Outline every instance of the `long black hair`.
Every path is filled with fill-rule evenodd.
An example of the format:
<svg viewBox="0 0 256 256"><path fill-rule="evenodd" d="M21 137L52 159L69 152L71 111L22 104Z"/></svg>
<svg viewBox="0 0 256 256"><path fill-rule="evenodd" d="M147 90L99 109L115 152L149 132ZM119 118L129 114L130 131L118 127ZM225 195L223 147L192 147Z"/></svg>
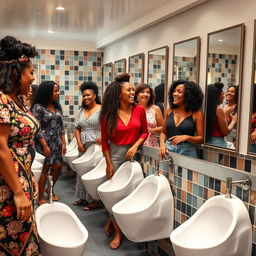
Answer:
<svg viewBox="0 0 256 256"><path fill-rule="evenodd" d="M30 58L34 58L38 54L35 48L30 45L26 43L23 43L15 38L11 36L7 36L0 40L0 90L5 93L14 93L18 95L20 94L21 86L20 82L22 73L31 63Z"/></svg>
<svg viewBox="0 0 256 256"><path fill-rule="evenodd" d="M95 96L96 96L95 101L97 104L101 104L101 101L98 95L98 87L95 83L91 82L85 82L80 85L80 90L82 94L84 90L92 90L94 92ZM82 100L82 108L87 108L87 106Z"/></svg>
<svg viewBox="0 0 256 256"><path fill-rule="evenodd" d="M207 90L207 104L206 111L207 109L206 118L206 140L207 142L210 138L212 133L212 126L215 121L216 123L216 112L217 106L221 104L220 100L220 96L223 91L224 84L219 82L216 82L216 83L208 85Z"/></svg>
<svg viewBox="0 0 256 256"><path fill-rule="evenodd" d="M54 87L56 84L59 88L59 85L53 81L45 81L41 82L38 88L34 99L32 103L32 109L35 104L39 104L45 107L47 107L48 104L51 103L53 94ZM61 106L58 101L54 102L53 101L54 106L62 112L62 110Z"/></svg>
<svg viewBox="0 0 256 256"><path fill-rule="evenodd" d="M173 104L173 99L174 101L173 95L175 88L179 85L183 84L185 88L184 93L184 101L186 113L190 111L194 112L200 109L203 101L204 96L202 91L199 85L192 81L189 81L180 79L180 80L175 81L172 83L168 93L168 97L170 108L174 108L178 107L177 105Z"/></svg>
<svg viewBox="0 0 256 256"><path fill-rule="evenodd" d="M120 106L120 100L122 83L129 82L130 78L130 74L125 73L116 77L114 81L110 84L107 87L103 96L100 118L101 121L104 120L107 128L107 133L110 135L114 133L116 127L118 114L118 110Z"/></svg>

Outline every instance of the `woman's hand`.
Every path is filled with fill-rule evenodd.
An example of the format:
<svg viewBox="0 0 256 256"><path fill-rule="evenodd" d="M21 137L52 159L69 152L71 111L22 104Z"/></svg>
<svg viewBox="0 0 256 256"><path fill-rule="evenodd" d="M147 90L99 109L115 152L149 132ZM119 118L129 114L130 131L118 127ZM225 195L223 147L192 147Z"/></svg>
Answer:
<svg viewBox="0 0 256 256"><path fill-rule="evenodd" d="M127 160L128 159L132 159L136 153L138 149L137 146L132 145L134 146L130 147L125 156Z"/></svg>
<svg viewBox="0 0 256 256"><path fill-rule="evenodd" d="M256 144L256 129L254 129L254 130L250 135L250 143L252 144Z"/></svg>
<svg viewBox="0 0 256 256"><path fill-rule="evenodd" d="M108 179L111 179L114 174L114 169L112 163L111 164L107 164L106 172Z"/></svg>
<svg viewBox="0 0 256 256"><path fill-rule="evenodd" d="M66 143L62 143L62 156L66 154L67 149L66 148Z"/></svg>
<svg viewBox="0 0 256 256"><path fill-rule="evenodd" d="M101 145L101 137L97 138L96 137L95 143L99 145Z"/></svg>
<svg viewBox="0 0 256 256"><path fill-rule="evenodd" d="M32 205L31 200L28 199L23 190L15 194L14 195L14 201L17 211L17 219L23 221L29 221L32 215Z"/></svg>
<svg viewBox="0 0 256 256"><path fill-rule="evenodd" d="M39 193L39 188L38 183L34 175L32 177L33 194L34 198L35 201L37 199L38 191Z"/></svg>
<svg viewBox="0 0 256 256"><path fill-rule="evenodd" d="M43 153L45 157L50 157L51 156L51 152L49 147L47 146L49 145L44 145L43 148Z"/></svg>
<svg viewBox="0 0 256 256"><path fill-rule="evenodd" d="M158 154L162 159L165 158L166 158L166 152L167 150L165 145L161 146L160 145Z"/></svg>
<svg viewBox="0 0 256 256"><path fill-rule="evenodd" d="M85 152L85 147L82 143L78 143L78 151L82 153Z"/></svg>
<svg viewBox="0 0 256 256"><path fill-rule="evenodd" d="M188 140L189 136L187 135L175 135L177 136L173 136L170 138L168 139L170 140L172 145L176 145L182 142L184 142Z"/></svg>
<svg viewBox="0 0 256 256"><path fill-rule="evenodd" d="M231 123L232 122L236 124L237 123L237 119L238 117L237 113L233 113L235 114L230 114L231 119Z"/></svg>

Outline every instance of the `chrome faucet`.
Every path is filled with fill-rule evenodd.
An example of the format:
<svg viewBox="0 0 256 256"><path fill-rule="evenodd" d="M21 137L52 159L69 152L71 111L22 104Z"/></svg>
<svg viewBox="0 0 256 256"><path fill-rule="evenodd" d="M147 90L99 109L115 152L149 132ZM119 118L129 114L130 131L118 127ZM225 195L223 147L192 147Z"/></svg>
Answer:
<svg viewBox="0 0 256 256"><path fill-rule="evenodd" d="M53 178L50 174L48 177L49 187L49 203L52 204L53 204Z"/></svg>
<svg viewBox="0 0 256 256"><path fill-rule="evenodd" d="M155 161L155 175L158 176L159 176L159 164L161 163L165 163L167 162L170 167L172 167L174 163L173 164L173 160L170 154L166 154L168 155L168 158L166 159L159 160L159 159Z"/></svg>
<svg viewBox="0 0 256 256"><path fill-rule="evenodd" d="M246 176L243 176L241 180L236 181L232 181L232 177L227 177L226 180L226 196L224 197L228 198L232 198L232 185L236 185L237 187L237 185L241 186L242 189L248 191L246 190L250 190L252 183L250 177Z"/></svg>

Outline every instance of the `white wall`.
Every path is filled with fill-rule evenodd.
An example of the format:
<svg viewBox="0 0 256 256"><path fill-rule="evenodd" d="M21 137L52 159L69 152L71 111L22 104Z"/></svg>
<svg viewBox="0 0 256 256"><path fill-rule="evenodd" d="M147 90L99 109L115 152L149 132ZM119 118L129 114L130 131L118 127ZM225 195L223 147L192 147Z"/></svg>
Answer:
<svg viewBox="0 0 256 256"><path fill-rule="evenodd" d="M239 138L240 142L240 153L247 153L247 142L249 119L249 102L251 87L252 55L253 51L253 38L256 4L256 0L211 0L202 4L172 18L122 40L106 48L104 52L104 63L113 62L116 60L134 55L141 52L145 52L145 64L147 63L147 51L166 45L170 46L169 59L169 84L171 83L172 71L172 59L173 43L197 36L201 36L201 50L200 73L199 83L204 91L206 76L206 62L207 40L207 33L245 22L245 40L244 63L243 78L242 99L240 120L241 126ZM147 80L147 65L145 65L145 82Z"/></svg>

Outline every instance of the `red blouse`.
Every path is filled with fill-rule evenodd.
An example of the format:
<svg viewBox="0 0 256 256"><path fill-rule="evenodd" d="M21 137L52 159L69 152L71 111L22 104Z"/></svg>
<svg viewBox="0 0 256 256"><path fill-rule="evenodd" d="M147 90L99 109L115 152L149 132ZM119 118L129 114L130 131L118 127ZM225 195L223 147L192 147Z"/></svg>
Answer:
<svg viewBox="0 0 256 256"><path fill-rule="evenodd" d="M101 135L102 147L102 151L109 151L109 142L111 142L117 145L128 145L133 144L140 138L147 139L148 133L146 115L145 111L143 107L139 105L135 105L132 109L132 113L129 121L127 125L127 127L122 121L118 115L116 130L115 128L115 130L114 135L108 136L107 131L107 129L104 121L101 122Z"/></svg>

